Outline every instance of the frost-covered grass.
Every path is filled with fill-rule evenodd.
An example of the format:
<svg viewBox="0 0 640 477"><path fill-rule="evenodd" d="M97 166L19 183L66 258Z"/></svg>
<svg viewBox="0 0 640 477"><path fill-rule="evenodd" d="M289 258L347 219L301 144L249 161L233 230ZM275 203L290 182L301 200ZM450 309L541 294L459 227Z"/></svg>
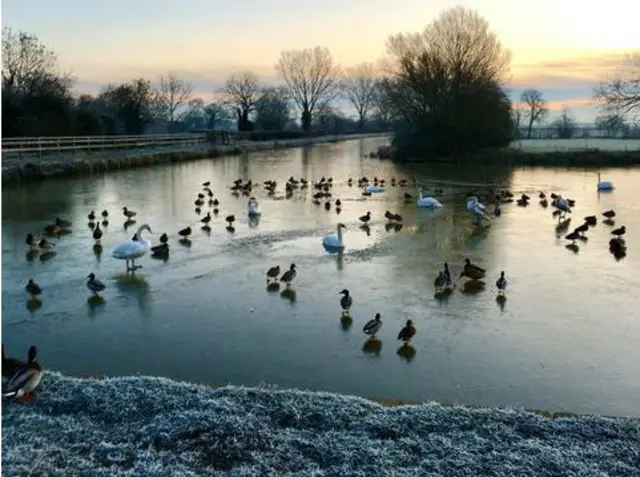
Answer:
<svg viewBox="0 0 640 477"><path fill-rule="evenodd" d="M37 404L4 403L2 411L2 474L8 476L182 476L333 476L337 477L416 476L640 476L640 420L581 417L547 419L529 411L509 409L473 409L462 407L444 407L434 403L412 406L387 407L359 398L330 394L268 388L227 387L215 389L158 378L134 377L93 380L71 378L48 371Z"/></svg>
<svg viewBox="0 0 640 477"><path fill-rule="evenodd" d="M592 138L574 138L572 139L526 139L515 141L511 144L511 148L527 152L556 152L577 151L592 150L594 149L602 151L636 151L640 150L640 140L636 139L614 139Z"/></svg>

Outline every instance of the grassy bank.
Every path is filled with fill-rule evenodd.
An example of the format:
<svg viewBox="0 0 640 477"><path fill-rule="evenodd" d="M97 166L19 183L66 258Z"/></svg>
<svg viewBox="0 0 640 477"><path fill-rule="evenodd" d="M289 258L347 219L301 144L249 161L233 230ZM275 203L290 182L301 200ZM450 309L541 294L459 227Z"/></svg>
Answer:
<svg viewBox="0 0 640 477"><path fill-rule="evenodd" d="M519 409L473 408L426 403L414 406L383 406L364 399L328 393L307 392L269 387L250 388L230 386L215 389L161 378L128 377L99 380L71 378L49 371L43 380L43 390L35 406L6 401L2 409L2 445L3 471L6 475L91 476L211 476L234 475L358 476L515 475L584 475L639 476L637 451L640 438L640 419L582 416L552 419Z"/></svg>
<svg viewBox="0 0 640 477"><path fill-rule="evenodd" d="M180 162L200 159L242 154L257 151L264 151L307 146L323 143L344 141L363 138L385 136L381 134L363 134L361 135L348 135L324 136L307 139L291 139L271 141L247 141L231 145L220 145L212 146L204 145L187 150L166 148L162 150L130 150L102 153L57 154L48 156L23 158L19 157L9 157L3 158L2 171L2 183L13 183L22 181L43 179L54 176L70 176L97 173L114 170L141 167L164 163Z"/></svg>

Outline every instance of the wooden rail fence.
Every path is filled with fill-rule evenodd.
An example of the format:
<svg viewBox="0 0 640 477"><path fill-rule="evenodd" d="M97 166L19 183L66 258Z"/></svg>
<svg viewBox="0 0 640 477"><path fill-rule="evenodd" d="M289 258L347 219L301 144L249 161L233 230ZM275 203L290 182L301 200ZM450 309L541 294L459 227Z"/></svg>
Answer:
<svg viewBox="0 0 640 477"><path fill-rule="evenodd" d="M213 133L175 134L124 136L99 136L12 138L2 139L2 156L39 156L81 152L95 152L137 149L164 149L169 148L181 150L185 150L217 144L234 144L237 140L235 133Z"/></svg>

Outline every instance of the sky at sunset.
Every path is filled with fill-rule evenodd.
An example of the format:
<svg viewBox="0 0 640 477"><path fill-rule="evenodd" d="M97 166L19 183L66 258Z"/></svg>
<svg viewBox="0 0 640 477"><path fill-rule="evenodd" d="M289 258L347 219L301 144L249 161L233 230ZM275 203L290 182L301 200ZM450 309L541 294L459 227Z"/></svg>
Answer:
<svg viewBox="0 0 640 477"><path fill-rule="evenodd" d="M305 3L298 0L246 0L239 2L192 0L101 0L2 0L2 25L35 34L58 54L61 66L76 75L78 91L96 93L103 84L126 81L141 76L153 78L170 70L192 82L196 95L208 98L230 72L250 69L274 82L274 65L283 49L306 48L318 45L329 47L336 61L344 66L378 59L385 53L385 40L392 33L420 31L443 10L458 5L474 9L484 16L512 55L510 90L516 100L523 88L534 87L542 90L554 111L569 105L580 122L592 119L597 109L590 97L595 83L629 51L640 49L640 0L610 0L606 2L585 0L462 0L455 2L436 0L329 0Z"/></svg>

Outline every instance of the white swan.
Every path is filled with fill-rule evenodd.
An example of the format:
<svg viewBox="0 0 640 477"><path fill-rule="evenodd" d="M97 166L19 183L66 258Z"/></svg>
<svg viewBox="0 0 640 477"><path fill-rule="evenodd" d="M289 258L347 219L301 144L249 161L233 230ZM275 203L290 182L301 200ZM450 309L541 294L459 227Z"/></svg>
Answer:
<svg viewBox="0 0 640 477"><path fill-rule="evenodd" d="M372 186L367 186L364 190L365 192L370 193L380 193L385 191L384 187L379 186L375 185L370 185Z"/></svg>
<svg viewBox="0 0 640 477"><path fill-rule="evenodd" d="M560 211L562 216L566 214L567 213L571 213L571 209L568 200L559 195L552 203L552 205Z"/></svg>
<svg viewBox="0 0 640 477"><path fill-rule="evenodd" d="M417 202L417 207L436 208L442 208L443 206L438 200L432 197L427 197L423 196L423 191L424 190L420 189L419 196Z"/></svg>
<svg viewBox="0 0 640 477"><path fill-rule="evenodd" d="M480 219L491 221L490 217L487 215L485 207L483 204L481 204L475 196L470 196L467 201L467 209L471 214Z"/></svg>
<svg viewBox="0 0 640 477"><path fill-rule="evenodd" d="M127 272L142 268L142 266L135 266L135 259L143 256L151 247L151 241L144 239L141 235L142 231L146 230L152 233L150 226L147 224L142 224L132 238L120 245L110 253L113 258L126 260ZM129 261L131 261L131 267L129 267Z"/></svg>
<svg viewBox="0 0 640 477"><path fill-rule="evenodd" d="M248 215L251 216L256 216L261 215L260 209L257 201L254 196L249 199L248 206Z"/></svg>
<svg viewBox="0 0 640 477"><path fill-rule="evenodd" d="M612 182L608 181L601 181L601 175L598 171L598 179L597 190L600 191L609 191L614 189L614 186Z"/></svg>
<svg viewBox="0 0 640 477"><path fill-rule="evenodd" d="M344 245L342 233L342 229L346 229L345 225L340 222L337 226L337 232L333 234L328 234L323 237L323 245L330 248L336 249L338 248L343 249Z"/></svg>

